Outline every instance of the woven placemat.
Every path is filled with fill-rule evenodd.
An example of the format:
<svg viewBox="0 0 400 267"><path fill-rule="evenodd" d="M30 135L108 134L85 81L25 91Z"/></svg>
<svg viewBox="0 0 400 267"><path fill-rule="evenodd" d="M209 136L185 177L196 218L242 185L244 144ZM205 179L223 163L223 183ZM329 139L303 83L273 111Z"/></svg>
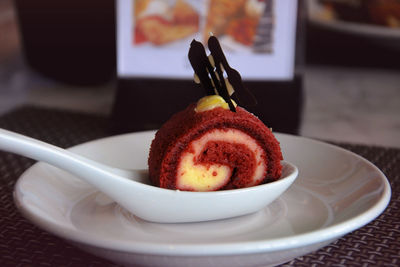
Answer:
<svg viewBox="0 0 400 267"><path fill-rule="evenodd" d="M326 247L315 252L298 258L281 266L400 266L400 212L398 207L400 202L399 196L400 188L400 149L344 144L337 144L368 159L383 171L390 181L392 189L392 199L390 204L383 214L369 224L349 234ZM116 266L115 264L82 251L78 249L61 239L36 227L20 215L14 205L12 194L15 183L18 178L35 161L0 151L0 266ZM68 147L91 140L107 136L107 119L103 117L72 112L34 107L23 107L0 117L0 127L24 134L63 147Z"/></svg>

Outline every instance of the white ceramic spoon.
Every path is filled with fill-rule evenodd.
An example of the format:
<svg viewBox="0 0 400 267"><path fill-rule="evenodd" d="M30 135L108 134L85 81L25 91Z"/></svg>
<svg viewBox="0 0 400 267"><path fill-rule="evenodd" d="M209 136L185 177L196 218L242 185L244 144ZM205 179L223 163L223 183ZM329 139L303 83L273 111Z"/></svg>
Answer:
<svg viewBox="0 0 400 267"><path fill-rule="evenodd" d="M22 155L39 161L43 161L67 171L84 180L108 196L133 214L145 220L164 223L198 222L235 217L259 211L278 197L291 185L298 175L298 171L295 166L287 162L283 162L282 178L275 182L247 188L210 192L191 192L159 188L148 184L147 171L139 170L125 170L113 168L63 149L32 138L2 129L0 129L0 149Z"/></svg>

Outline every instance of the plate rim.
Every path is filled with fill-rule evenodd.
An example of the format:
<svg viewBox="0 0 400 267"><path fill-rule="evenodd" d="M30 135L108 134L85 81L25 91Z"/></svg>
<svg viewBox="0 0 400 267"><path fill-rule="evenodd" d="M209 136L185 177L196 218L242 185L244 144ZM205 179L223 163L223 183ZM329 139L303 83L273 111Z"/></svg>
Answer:
<svg viewBox="0 0 400 267"><path fill-rule="evenodd" d="M382 194L377 202L370 208L358 215L342 222L304 233L291 236L254 241L238 242L220 242L211 244L202 242L197 244L189 243L176 244L169 246L155 242L120 241L106 240L97 237L93 234L82 235L82 232L77 229L69 230L59 225L46 220L33 212L21 202L17 189L25 178L33 169L48 164L41 162L37 162L25 171L18 179L14 187L13 195L15 204L20 213L32 223L40 228L66 240L94 247L110 250L128 253L154 255L183 256L210 256L231 255L274 252L283 250L292 249L304 246L316 244L337 239L353 231L366 225L382 214L390 202L391 196L391 189L389 181L383 172L372 163L358 154L335 145L312 138L281 133L275 133L276 137L294 138L296 142L303 140L334 149L348 154L359 159L376 171L384 186ZM67 149L78 149L82 146L89 146L97 142L104 142L104 140L111 140L137 134L152 134L156 131L142 131L101 138L73 146Z"/></svg>

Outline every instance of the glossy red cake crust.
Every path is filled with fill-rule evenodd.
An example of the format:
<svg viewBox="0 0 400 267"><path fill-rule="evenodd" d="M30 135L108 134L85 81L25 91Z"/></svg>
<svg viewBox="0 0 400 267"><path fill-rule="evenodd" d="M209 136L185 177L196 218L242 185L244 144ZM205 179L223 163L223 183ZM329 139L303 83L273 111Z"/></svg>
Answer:
<svg viewBox="0 0 400 267"><path fill-rule="evenodd" d="M263 183L276 180L281 176L281 167L282 154L280 148L279 143L269 129L255 116L242 108L238 107L236 112L220 108L215 108L209 111L195 112L195 104L191 104L184 110L173 115L160 129L157 133L151 145L148 162L150 179L154 185L172 189L176 189L176 171L180 160L181 154L187 147L190 142L199 138L204 134L213 129L235 129L240 130L252 137L266 152L267 172ZM246 168L242 168L242 172L252 171L252 165ZM215 152L213 157L214 157L219 154ZM247 148L242 148L244 153ZM240 188L240 184L235 186Z"/></svg>

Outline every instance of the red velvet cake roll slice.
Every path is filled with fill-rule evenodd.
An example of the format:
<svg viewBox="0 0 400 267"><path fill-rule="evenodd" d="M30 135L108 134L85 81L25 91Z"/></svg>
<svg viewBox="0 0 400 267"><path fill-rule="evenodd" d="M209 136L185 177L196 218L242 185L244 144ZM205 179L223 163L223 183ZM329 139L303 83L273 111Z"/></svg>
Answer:
<svg viewBox="0 0 400 267"><path fill-rule="evenodd" d="M219 97L224 105L216 105L210 108L208 104L205 108L201 106L201 101L197 104L191 104L184 110L176 114L160 128L152 142L148 161L150 178L153 184L165 188L192 191L212 191L224 189L242 188L256 185L279 179L281 172L281 164L282 156L279 143L271 132L257 117L240 107L236 107L236 112L232 112L222 98L218 96L209 96L205 99Z"/></svg>
<svg viewBox="0 0 400 267"><path fill-rule="evenodd" d="M195 40L192 41L188 56L197 78L205 89L208 96L199 100L197 104L191 104L184 110L176 114L160 128L152 142L148 161L150 178L153 184L165 188L192 191L210 191L248 187L276 180L281 176L281 165L282 155L279 144L269 128L264 125L257 117L236 105L231 96L243 103L252 105L256 103L255 99L242 83L240 74L234 69L229 66L221 47L216 37L211 36L207 42L212 55L207 56L203 45Z"/></svg>

